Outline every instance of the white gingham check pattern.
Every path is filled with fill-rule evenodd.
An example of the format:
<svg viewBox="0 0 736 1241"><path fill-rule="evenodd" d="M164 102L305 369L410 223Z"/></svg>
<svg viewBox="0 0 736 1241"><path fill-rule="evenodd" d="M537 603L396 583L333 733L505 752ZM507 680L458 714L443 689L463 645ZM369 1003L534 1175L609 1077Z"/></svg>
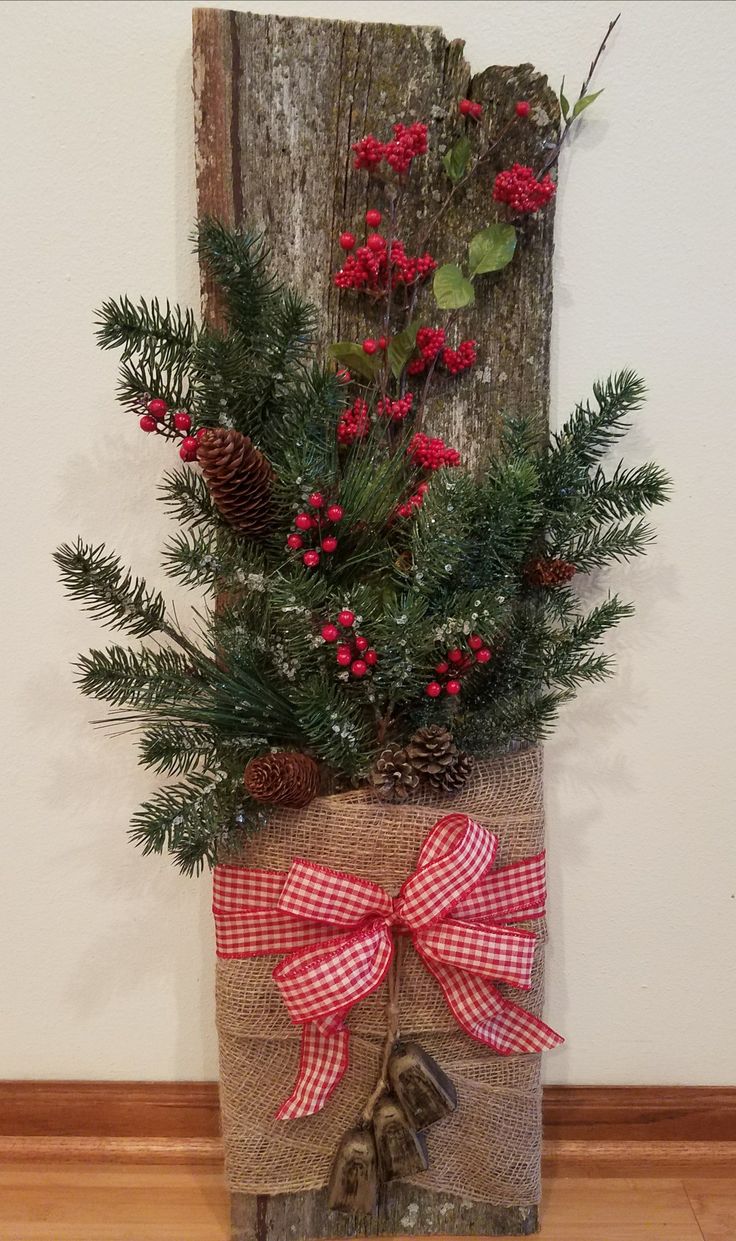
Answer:
<svg viewBox="0 0 736 1241"><path fill-rule="evenodd" d="M394 899L375 883L301 859L294 860L288 874L223 865L215 868L213 905L218 956L226 958L289 954L272 971L293 1022L302 1026L301 1060L294 1090L276 1115L283 1120L320 1111L348 1064L348 1032L344 1022L351 1007L380 985L387 973L394 949L393 930L408 932L425 965L438 982L460 1027L501 1055L542 1051L563 1040L532 1014L503 997L490 980L506 982L517 988L529 988L536 938L533 932L503 924L543 915L545 903L544 853L491 872L498 839L467 816L455 814L438 821L420 850L417 867Z"/></svg>

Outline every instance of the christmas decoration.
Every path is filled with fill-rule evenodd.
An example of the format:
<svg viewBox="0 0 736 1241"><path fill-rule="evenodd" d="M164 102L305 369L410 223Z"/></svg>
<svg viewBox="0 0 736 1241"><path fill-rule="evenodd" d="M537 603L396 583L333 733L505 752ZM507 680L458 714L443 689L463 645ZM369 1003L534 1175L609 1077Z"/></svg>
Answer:
<svg viewBox="0 0 736 1241"><path fill-rule="evenodd" d="M444 725L433 724L417 731L408 744L406 750L409 759L416 772L423 776L432 776L441 775L446 769L454 766L457 760L458 752L451 733Z"/></svg>
<svg viewBox="0 0 736 1241"><path fill-rule="evenodd" d="M372 785L381 798L387 801L401 802L406 801L419 784L419 777L413 766L406 749L397 744L392 744L381 752L370 775Z"/></svg>
<svg viewBox="0 0 736 1241"><path fill-rule="evenodd" d="M56 552L64 585L94 616L144 646L113 645L80 658L79 687L141 730L141 761L171 780L134 817L131 837L147 851L169 851L186 872L213 861L221 845L260 830L274 807L313 797L318 786L335 793L359 786L403 804L427 789L448 795L462 786L475 759L543 739L575 689L608 675L613 664L599 642L631 609L615 595L597 604L586 597L589 571L643 553L653 537L645 513L666 498L669 480L656 465L603 469L602 459L621 439L644 396L642 380L627 370L593 386L593 402L581 404L545 446L532 414L505 420L496 454L481 473L470 475L457 449L434 431L446 383L459 384L484 354L483 342L462 332L462 315L482 281L502 282L517 250L536 241L503 216L542 211L551 199L558 152L593 101L589 74L575 104L564 106L560 140L538 168L519 159L504 170L485 125L465 125L459 146L443 153L428 220L401 213L406 177L427 154L433 133L422 118L405 118L353 142L354 165L370 196L362 238L351 218L335 230L346 256L333 282L367 314L356 340L334 341L324 362L316 358L314 313L297 293L273 282L263 240L207 220L199 226L196 247L219 293L223 319L217 328L198 324L193 313L159 302L107 301L99 312L99 343L122 351L120 399L144 430L173 442L182 458L164 477L160 496L177 524L162 556L167 575L211 599L187 632L162 597L103 547L76 541ZM485 185L489 224L467 235L444 237L446 210L473 177ZM430 747L423 729L446 728L458 755L452 764ZM526 118L520 99L502 123L511 136ZM418 746L434 761L442 771L417 771ZM431 252L435 241L458 259L439 266ZM460 114L472 122L484 100L463 101Z"/></svg>
<svg viewBox="0 0 736 1241"><path fill-rule="evenodd" d="M248 438L235 429L212 428L194 446L214 504L226 522L236 530L253 538L260 538L267 532L273 521L272 493L273 473L267 460Z"/></svg>
<svg viewBox="0 0 736 1241"><path fill-rule="evenodd" d="M306 806L318 793L320 784L319 767L311 757L301 753L279 752L251 759L245 768L244 779L245 788L255 801L294 807Z"/></svg>
<svg viewBox="0 0 736 1241"><path fill-rule="evenodd" d="M507 925L543 916L545 903L544 854L527 858L493 871L498 838L465 814L446 816L437 822L421 848L417 866L395 899L374 883L297 858L280 884L268 873L230 865L216 866L213 899L218 957L241 958L288 953L272 973L292 1021L302 1027L302 1050L295 1086L278 1110L280 1120L311 1115L321 1110L348 1068L349 1031L344 1019L352 1007L370 994L392 970L394 1003L389 1005L388 1052L394 1051L397 997L401 962L393 938L408 936L425 967L435 978L458 1025L475 1039L505 1056L529 1053L558 1045L561 1037L528 1011L500 994L494 981L522 989L530 985L536 934ZM392 1085L415 1127L434 1122L453 1106L451 1089L430 1059L413 1048L409 1060L394 1060ZM377 1099L386 1089L382 1076L377 1086ZM371 1119L373 1100L366 1107Z"/></svg>

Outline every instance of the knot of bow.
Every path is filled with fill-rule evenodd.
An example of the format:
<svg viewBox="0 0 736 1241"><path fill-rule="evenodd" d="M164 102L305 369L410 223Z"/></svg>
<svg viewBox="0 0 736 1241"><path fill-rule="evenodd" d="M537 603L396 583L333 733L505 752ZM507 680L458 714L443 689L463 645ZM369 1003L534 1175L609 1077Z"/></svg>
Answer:
<svg viewBox="0 0 736 1241"><path fill-rule="evenodd" d="M435 977L459 1026L470 1036L502 1055L537 1052L558 1045L563 1039L533 1014L501 995L494 981L529 990L536 940L533 932L506 924L542 917L546 898L544 852L493 870L498 837L464 814L451 814L438 821L422 844L416 868L393 898L377 883L303 859L294 859L288 873L223 865L215 867L213 907L218 957L226 959L288 954L274 967L273 976L293 1023L302 1027L302 1048L296 1084L276 1115L283 1120L319 1112L347 1069L349 1033L344 1021L353 1005L374 991L387 976L394 950L394 935L407 934L428 971Z"/></svg>

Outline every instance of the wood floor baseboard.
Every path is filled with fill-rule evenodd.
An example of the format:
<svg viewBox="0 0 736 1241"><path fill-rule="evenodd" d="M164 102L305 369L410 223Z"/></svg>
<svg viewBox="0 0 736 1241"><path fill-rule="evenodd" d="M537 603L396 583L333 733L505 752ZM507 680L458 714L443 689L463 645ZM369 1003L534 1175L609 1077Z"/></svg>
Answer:
<svg viewBox="0 0 736 1241"><path fill-rule="evenodd" d="M222 1161L217 1083L0 1081L0 1160L218 1164ZM627 1166L641 1175L642 1166L652 1175L680 1175L705 1162L725 1172L736 1173L736 1087L548 1087L544 1093L545 1165L557 1175L618 1175L626 1175Z"/></svg>

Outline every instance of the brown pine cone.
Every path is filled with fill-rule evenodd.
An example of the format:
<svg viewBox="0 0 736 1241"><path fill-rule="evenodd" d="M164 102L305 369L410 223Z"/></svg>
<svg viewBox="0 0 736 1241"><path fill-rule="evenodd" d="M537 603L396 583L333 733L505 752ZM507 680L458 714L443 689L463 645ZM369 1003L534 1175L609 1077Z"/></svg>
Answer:
<svg viewBox="0 0 736 1241"><path fill-rule="evenodd" d="M273 521L272 489L273 472L267 459L254 447L249 438L232 429L217 427L208 429L198 442L197 459L201 467L213 501L221 516L234 529L255 539L267 533Z"/></svg>
<svg viewBox="0 0 736 1241"><path fill-rule="evenodd" d="M450 794L454 794L460 791L470 776L474 768L475 761L472 756L464 752L459 752L454 763L440 772L429 776L429 784L439 792Z"/></svg>
<svg viewBox="0 0 736 1241"><path fill-rule="evenodd" d="M553 558L539 557L527 563L524 569L524 575L527 581L533 586L551 588L565 584L575 576L577 569L575 565L560 558Z"/></svg>
<svg viewBox="0 0 736 1241"><path fill-rule="evenodd" d="M380 755L370 776L370 780L373 787L383 800L395 802L404 802L417 787L419 782L419 776L412 764L405 749L395 744L385 748Z"/></svg>
<svg viewBox="0 0 736 1241"><path fill-rule="evenodd" d="M317 762L308 755L296 752L279 752L253 758L247 764L244 774L244 784L247 791L255 801L296 808L306 806L318 795L320 783L320 772Z"/></svg>
<svg viewBox="0 0 736 1241"><path fill-rule="evenodd" d="M422 775L429 776L439 775L457 761L458 752L450 732L444 725L434 724L418 730L406 747L408 756L415 770Z"/></svg>

